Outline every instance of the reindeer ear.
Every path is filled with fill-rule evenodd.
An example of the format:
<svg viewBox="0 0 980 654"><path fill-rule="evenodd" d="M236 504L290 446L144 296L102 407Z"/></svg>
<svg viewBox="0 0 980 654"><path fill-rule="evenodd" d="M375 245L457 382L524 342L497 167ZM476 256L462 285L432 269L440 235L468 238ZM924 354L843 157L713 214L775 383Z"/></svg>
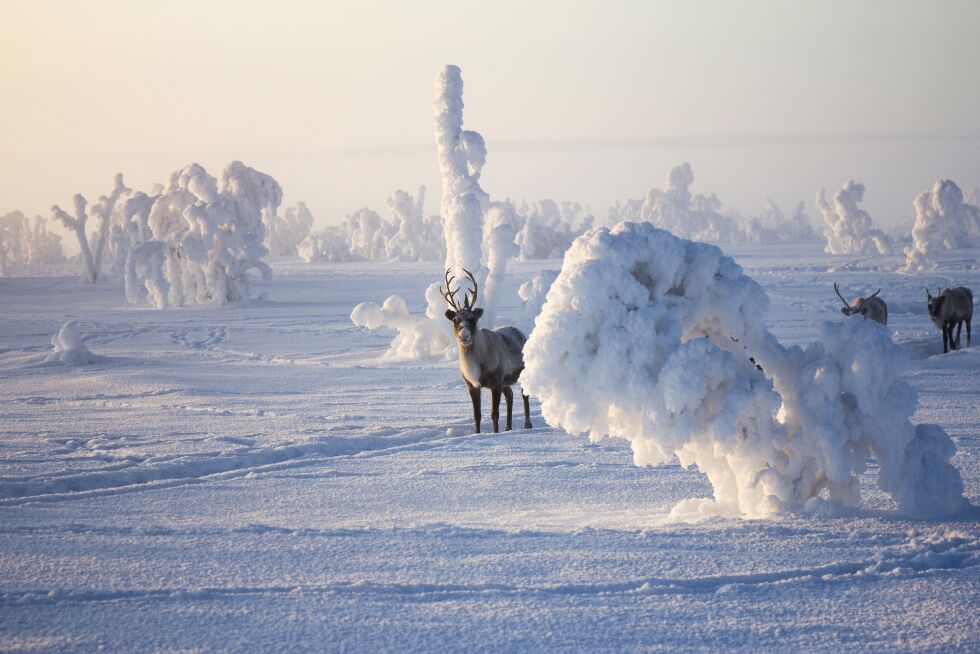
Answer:
<svg viewBox="0 0 980 654"><path fill-rule="evenodd" d="M477 308L472 311L474 315L475 315L477 319L481 318L484 312L483 308Z"/></svg>
<svg viewBox="0 0 980 654"><path fill-rule="evenodd" d="M445 313L445 317L451 321L455 319L456 315L457 315L455 311L448 309Z"/></svg>

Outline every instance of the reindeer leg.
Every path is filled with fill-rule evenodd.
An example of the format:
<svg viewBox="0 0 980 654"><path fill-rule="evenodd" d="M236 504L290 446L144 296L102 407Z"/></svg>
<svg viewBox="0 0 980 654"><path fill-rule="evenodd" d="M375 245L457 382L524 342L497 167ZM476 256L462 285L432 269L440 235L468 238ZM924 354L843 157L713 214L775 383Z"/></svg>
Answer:
<svg viewBox="0 0 980 654"><path fill-rule="evenodd" d="M963 324L963 321L959 321L957 325L956 346L957 350L960 348L961 340L961 336Z"/></svg>
<svg viewBox="0 0 980 654"><path fill-rule="evenodd" d="M968 318L966 321L968 340L968 348L971 344L971 322L972 318Z"/></svg>
<svg viewBox="0 0 980 654"><path fill-rule="evenodd" d="M529 403L529 396L523 393L522 390L522 395L524 407L524 414L525 420L523 428L526 429L531 429L532 426L529 415L530 414Z"/></svg>
<svg viewBox="0 0 980 654"><path fill-rule="evenodd" d="M475 427L475 433L480 433L481 429L481 388L467 384L468 386L473 408L473 412Z"/></svg>
<svg viewBox="0 0 980 654"><path fill-rule="evenodd" d="M949 335L947 330L948 328L948 324L944 323L942 328L943 338L944 353L948 353L948 337Z"/></svg>
<svg viewBox="0 0 980 654"><path fill-rule="evenodd" d="M511 386L504 386L503 392L506 402L507 415L506 420L506 430L508 431L512 430L513 397L513 392Z"/></svg>
<svg viewBox="0 0 980 654"><path fill-rule="evenodd" d="M499 433L499 408L502 390L501 386L499 384L492 387L492 394L491 415L494 433Z"/></svg>

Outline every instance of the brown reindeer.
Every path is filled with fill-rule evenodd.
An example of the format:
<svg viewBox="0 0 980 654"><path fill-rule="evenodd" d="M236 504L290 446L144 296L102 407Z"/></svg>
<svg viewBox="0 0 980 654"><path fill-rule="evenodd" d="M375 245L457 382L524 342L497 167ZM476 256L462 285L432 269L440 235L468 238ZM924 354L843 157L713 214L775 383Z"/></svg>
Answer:
<svg viewBox="0 0 980 654"><path fill-rule="evenodd" d="M472 274L463 269L472 286L471 294L464 294L464 304L461 308L456 301L457 287L454 291L450 285L455 278L450 276L450 269L445 272L446 289L440 291L450 307L444 314L453 324L454 333L459 347L459 365L462 376L468 387L472 403L476 434L481 432L481 388L486 387L490 389L492 398L491 413L494 434L499 431L499 406L502 393L506 399L507 406L506 427L508 431L512 429L513 393L511 386L517 383L524 366L522 350L527 338L521 331L513 327L503 327L493 330L478 328L477 323L484 311L476 306L478 285ZM524 411L524 429L532 428L529 416L529 397L522 392Z"/></svg>
<svg viewBox="0 0 980 654"><path fill-rule="evenodd" d="M877 297L881 290L881 288L867 298L859 297L849 304L839 291L837 283L834 283L834 289L838 296L845 305L841 310L844 315L849 316L858 313L867 319L883 324L887 324L887 316L888 314L887 305L883 299Z"/></svg>
<svg viewBox="0 0 980 654"><path fill-rule="evenodd" d="M932 296L926 287L928 312L932 321L943 332L943 340L944 354L951 349L955 350L959 348L963 322L967 327L968 348L971 340L971 323L973 311L973 295L970 289L963 287L937 289L937 296ZM953 327L957 327L957 334L954 342L953 333Z"/></svg>

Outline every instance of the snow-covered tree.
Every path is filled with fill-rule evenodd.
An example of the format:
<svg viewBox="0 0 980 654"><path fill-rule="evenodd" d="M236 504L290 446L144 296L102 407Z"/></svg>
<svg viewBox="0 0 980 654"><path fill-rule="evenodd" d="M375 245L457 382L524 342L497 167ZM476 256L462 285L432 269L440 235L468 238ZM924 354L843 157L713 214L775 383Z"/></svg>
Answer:
<svg viewBox="0 0 980 654"><path fill-rule="evenodd" d="M14 211L0 217L0 275L6 276L17 272L27 272L39 266L64 262L65 258L61 243L61 236L48 231L46 219L36 215L32 223L21 211Z"/></svg>
<svg viewBox="0 0 980 654"><path fill-rule="evenodd" d="M102 275L102 260L107 247L112 219L116 204L122 195L131 191L124 186L122 173L117 173L114 179L114 187L109 196L100 196L99 200L86 211L87 201L81 194L74 195L74 216L69 214L56 205L52 207L53 216L76 234L86 271L86 279L92 283L97 283ZM90 214L99 220L97 231L91 234L85 232Z"/></svg>
<svg viewBox="0 0 980 654"><path fill-rule="evenodd" d="M147 220L154 237L132 250L127 259L125 284L128 301L138 303L147 300L159 308L201 303L223 303L247 299L249 295L248 270L257 269L263 277L270 277L271 271L261 258L268 253L264 245L264 215L274 215L282 200L282 189L272 177L235 161L223 170L220 186L199 164L193 164L173 173L166 187L154 203Z"/></svg>
<svg viewBox="0 0 980 654"><path fill-rule="evenodd" d="M911 247L905 249L907 270L924 270L933 268L937 254L944 251L965 248L980 248L980 208L967 202L959 186L953 180L938 180L930 190L921 193L914 199L915 218L911 232L913 243Z"/></svg>
<svg viewBox="0 0 980 654"><path fill-rule="evenodd" d="M778 205L767 197L765 210L760 216L748 219L745 225L745 241L752 243L766 244L775 243L796 243L820 241L825 239L813 229L805 212L805 203L801 201L797 204L791 217L787 218Z"/></svg>
<svg viewBox="0 0 980 654"><path fill-rule="evenodd" d="M815 203L823 218L825 225L824 234L827 240L825 251L831 254L890 254L892 250L890 239L879 229L875 226L870 215L857 205L863 200L865 189L864 185L852 180L845 183L835 195L833 207L826 200L826 189L821 189L817 196Z"/></svg>
<svg viewBox="0 0 980 654"><path fill-rule="evenodd" d="M299 201L295 207L287 208L283 217L274 213L264 212L263 221L265 225L265 245L272 256L293 256L297 254L299 244L310 235L314 219L312 214L303 201Z"/></svg>
<svg viewBox="0 0 980 654"><path fill-rule="evenodd" d="M766 327L768 299L763 289L715 246L683 240L645 223L624 223L611 230L598 227L579 238L567 253L524 350L526 367L520 382L539 401L548 424L597 439L612 435L630 440L636 465L659 465L677 457L684 466L695 465L706 474L714 490L714 500L684 501L674 511L754 516L818 508L824 491L832 504L851 507L860 504L860 477L872 457L878 462L878 486L893 497L900 512L911 517L942 517L967 508L959 472L949 463L956 446L937 425L914 425L910 419L916 409L916 393L901 377L909 357L883 326L858 316L821 325L820 340L805 348L782 346Z"/></svg>

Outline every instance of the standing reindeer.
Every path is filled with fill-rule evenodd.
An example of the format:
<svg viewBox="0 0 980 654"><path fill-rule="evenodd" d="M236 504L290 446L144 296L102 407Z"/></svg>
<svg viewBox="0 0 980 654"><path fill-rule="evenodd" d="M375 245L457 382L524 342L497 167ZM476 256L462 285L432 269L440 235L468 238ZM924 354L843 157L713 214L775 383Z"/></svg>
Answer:
<svg viewBox="0 0 980 654"><path fill-rule="evenodd" d="M850 316L856 313L860 313L864 318L872 320L886 326L888 313L886 301L876 296L881 292L881 288L867 298L859 297L849 304L840 292L837 283L834 283L834 289L838 296L845 305L840 311L846 316Z"/></svg>
<svg viewBox="0 0 980 654"><path fill-rule="evenodd" d="M943 332L943 340L944 354L951 349L955 350L959 348L963 322L967 327L968 348L971 340L971 323L973 311L973 295L970 289L963 287L937 289L937 296L932 296L926 287L928 312L932 321ZM957 326L957 334L954 342L953 335L953 327Z"/></svg>
<svg viewBox="0 0 980 654"><path fill-rule="evenodd" d="M464 380L467 384L472 402L476 434L481 432L481 388L489 387L492 395L491 415L494 433L498 432L499 408L501 392L506 399L507 407L506 430L512 430L513 394L511 386L517 382L524 367L522 350L527 338L520 330L509 326L491 330L477 327L477 322L483 314L483 308L476 308L477 284L472 274L463 269L472 286L471 295L464 294L464 304L461 308L456 301L457 287L454 291L451 286L453 279L448 269L445 276L446 290L439 288L450 307L444 314L452 322L459 349L459 366ZM524 429L532 428L529 416L529 396L522 392L524 411Z"/></svg>

